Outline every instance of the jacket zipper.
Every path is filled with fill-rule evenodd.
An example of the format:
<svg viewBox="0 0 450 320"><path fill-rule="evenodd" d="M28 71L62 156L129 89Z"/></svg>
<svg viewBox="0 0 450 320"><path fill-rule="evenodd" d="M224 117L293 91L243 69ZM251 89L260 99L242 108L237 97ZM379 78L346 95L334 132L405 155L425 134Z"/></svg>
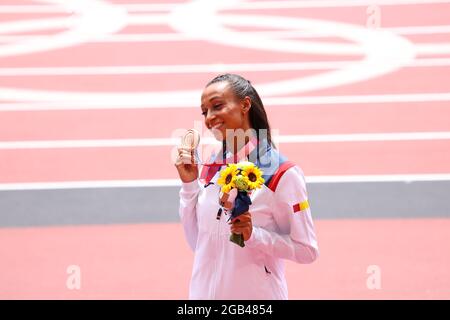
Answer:
<svg viewBox="0 0 450 320"><path fill-rule="evenodd" d="M217 252L215 267L214 273L214 277L213 290L212 299L215 299L216 297L217 282L218 276L218 272L219 270L218 265L220 261L219 261L221 257L221 253L219 249L220 243L220 229L221 217L219 216L217 220L217 244L216 248L217 248L216 254ZM220 254L220 258L219 256Z"/></svg>

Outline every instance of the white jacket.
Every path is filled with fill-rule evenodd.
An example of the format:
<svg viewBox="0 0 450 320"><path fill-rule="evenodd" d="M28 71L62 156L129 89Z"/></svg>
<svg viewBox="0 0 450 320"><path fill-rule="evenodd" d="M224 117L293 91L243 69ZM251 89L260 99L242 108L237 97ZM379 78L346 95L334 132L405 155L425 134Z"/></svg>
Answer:
<svg viewBox="0 0 450 320"><path fill-rule="evenodd" d="M219 206L219 195L220 187L216 184L218 173L211 180L214 184L204 187L198 180L188 183L183 183L180 193L180 208L179 212L187 241L194 252L194 261L189 294L189 299L265 299L288 299L288 293L284 270L284 258L300 263L312 263L318 256L318 248L310 208L295 212L293 206L308 199L304 177L300 168L296 166L287 170L281 178L275 193L264 185L251 194L252 203L249 210L251 214L253 227L252 235L243 248L230 241L230 226L227 222L230 215L222 214L220 220L215 219Z"/></svg>

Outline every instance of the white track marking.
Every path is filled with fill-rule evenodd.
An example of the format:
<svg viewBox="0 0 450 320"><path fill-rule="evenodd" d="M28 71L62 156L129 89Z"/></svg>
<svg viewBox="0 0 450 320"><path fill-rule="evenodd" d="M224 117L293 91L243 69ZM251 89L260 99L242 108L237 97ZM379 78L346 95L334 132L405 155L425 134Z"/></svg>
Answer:
<svg viewBox="0 0 450 320"><path fill-rule="evenodd" d="M263 16L257 15L230 15L222 16L217 14L218 10L226 9L239 2L231 1L197 1L179 5L169 14L170 25L180 32L190 36L225 45L263 50L295 53L352 54L364 58L347 67L312 76L261 84L258 89L268 96L275 96L321 89L367 80L397 70L412 61L414 57L414 48L410 42L389 32L369 29L364 27L340 23L308 19ZM0 99L10 101L64 103L68 101L79 104L124 105L140 105L149 101L162 107L197 102L201 90L164 92L135 92L131 93L121 92L104 93L96 92L79 92L43 91L8 88L0 88ZM351 44L314 42L308 41L257 38L245 36L224 27L225 23L229 25L264 27L270 26L288 30L319 30L323 32L333 33L345 39L350 40ZM90 16L95 16L95 12Z"/></svg>
<svg viewBox="0 0 450 320"><path fill-rule="evenodd" d="M75 181L53 182L40 182L18 183L0 183L0 191L40 190L80 189L101 188L125 188L148 187L180 187L181 183L179 179L156 179L154 180L112 180L90 181ZM359 183L370 182L374 183L381 182L402 182L407 183L425 181L450 181L450 174L446 173L441 173L437 174L414 174L392 175L343 175L321 176L305 176L307 184L316 183Z"/></svg>
<svg viewBox="0 0 450 320"><path fill-rule="evenodd" d="M155 65L151 66L147 65L135 66L87 67L50 67L46 68L42 67L32 68L0 68L0 76L30 76L63 75L68 76L91 75L118 75L141 74L165 74L216 73L230 71L253 71L279 71L302 70L328 70L338 68L343 68L354 63L351 61L321 61L319 62L299 62L277 63L249 63L227 64L203 64L181 65Z"/></svg>
<svg viewBox="0 0 450 320"><path fill-rule="evenodd" d="M107 181L78 181L56 182L30 183L0 183L0 191L29 190L40 190L63 189L74 189L97 188L116 188L139 187L160 187L181 186L179 179L157 179L153 180L129 180Z"/></svg>
<svg viewBox="0 0 450 320"><path fill-rule="evenodd" d="M33 31L41 31L55 29L66 29L74 27L79 23L76 19L68 17L60 17L56 18L46 19L24 20L14 21L0 24L0 35L8 35L8 33L19 33ZM8 38L11 40L26 40L30 41L34 39L42 39L44 40L54 35L33 35L35 36L20 37L20 36L16 38L12 37ZM7 36L3 36L7 39ZM2 46L2 51L4 48Z"/></svg>
<svg viewBox="0 0 450 320"><path fill-rule="evenodd" d="M135 34L129 33L123 34L113 34L105 35L100 38L90 40L85 43L131 43L164 42L190 42L193 40L183 35L176 33L139 33ZM14 42L20 41L27 40L38 37L51 37L53 34L43 35L0 35L0 42Z"/></svg>
<svg viewBox="0 0 450 320"><path fill-rule="evenodd" d="M75 148L90 148L131 147L151 147L176 146L179 142L179 138L154 138L150 139L128 139L76 140L62 140L44 141L40 140L34 141L0 141L0 150L29 149L52 149ZM382 133L332 134L310 135L282 135L273 137L275 143L313 143L336 142L363 142L386 141L410 141L433 140L450 140L450 132L404 132L402 133ZM202 145L216 145L217 141L213 138L207 137L202 139Z"/></svg>
<svg viewBox="0 0 450 320"><path fill-rule="evenodd" d="M316 0L312 1L256 1L246 2L236 5L236 9L255 10L267 9L286 8L317 8L340 7L366 7L371 5L388 6L427 4L445 4L450 2L449 0L362 0ZM63 13L68 11L64 6L53 5L0 5L0 13ZM124 8L130 12L161 12L173 10L179 3L159 3L154 4L115 4L115 6Z"/></svg>
<svg viewBox="0 0 450 320"><path fill-rule="evenodd" d="M119 7L112 6L105 1L97 0L46 0L47 3L58 4L64 6L68 11L75 12L71 17L63 18L54 18L33 20L6 22L0 24L0 33L15 32L27 30L30 31L48 28L50 23L52 28L58 27L65 28L70 28L66 31L55 34L50 37L36 37L36 39L25 40L20 42L8 44L3 44L0 48L0 57L14 56L64 48L72 46L104 36L106 34L114 33L126 26L127 18L127 12Z"/></svg>
<svg viewBox="0 0 450 320"><path fill-rule="evenodd" d="M134 15L128 15L127 19L127 23L130 25L160 25L167 24L168 19L168 15L166 14L138 14Z"/></svg>
<svg viewBox="0 0 450 320"><path fill-rule="evenodd" d="M417 59L408 66L415 67L428 67L445 66L449 66L450 64L450 58L424 58L420 59Z"/></svg>
<svg viewBox="0 0 450 320"><path fill-rule="evenodd" d="M388 32L380 30L371 30L341 23L299 18L295 19L286 17L282 19L270 16L246 15L235 16L231 15L220 16L216 14L217 8L210 5L208 1L198 1L180 7L172 12L170 24L175 30L193 37L202 37L206 40L224 45L262 50L273 50L283 52L292 52L318 54L347 55L365 55L365 58L357 61L351 66L345 68L307 77L296 78L272 83L259 85L259 89L269 95L289 94L293 91L303 92L361 81L380 76L394 71L409 63L414 57L412 44L405 39ZM322 30L327 33L334 33L341 38L351 40L353 44L315 42L307 41L258 38L245 36L224 27L225 24L230 25L263 27L268 26L275 28L294 30L299 29L309 29ZM203 20L194 21L190 18L195 13L208 17ZM209 26L206 30L203 23Z"/></svg>
<svg viewBox="0 0 450 320"><path fill-rule="evenodd" d="M404 182L427 181L446 181L450 180L450 174L446 173L441 174L419 174L397 175L356 175L316 176L305 177L307 183L345 183L372 182Z"/></svg>
<svg viewBox="0 0 450 320"><path fill-rule="evenodd" d="M182 34L176 33L139 33L135 34L131 33L116 34L106 34L103 37L90 40L90 43L117 43L126 42L130 43L135 42L178 42L183 41L187 42L197 40ZM244 34L248 36L254 36L279 39L286 38L305 38L303 39L315 38L334 37L335 35L318 30L310 30L306 31L300 30L276 30L274 31L239 31L240 34ZM382 28L384 30L400 35L429 35L450 33L450 25L444 25L440 26L421 26ZM67 19L63 23L60 17L53 20L49 20L44 23L38 19L34 24L35 28L34 31L58 28L62 26L70 27L74 25L74 21ZM43 35L10 35L0 34L0 42L17 41L29 40L38 37L51 37L53 34ZM153 19L145 20L139 19L139 24L157 24L158 19ZM30 25L17 25L13 28L20 29L29 30Z"/></svg>
<svg viewBox="0 0 450 320"><path fill-rule="evenodd" d="M238 9L252 10L271 9L278 9L285 8L283 9L306 8L325 8L348 7L359 7L363 6L366 7L371 5L384 6L395 6L421 4L443 4L450 3L448 0L433 0L429 1L425 0L311 0L307 1L254 1L242 2L234 6Z"/></svg>
<svg viewBox="0 0 450 320"><path fill-rule="evenodd" d="M179 143L179 139L171 138L152 138L150 139L123 139L81 140L65 140L43 141L20 141L0 142L0 150L23 149L54 149L77 148L95 148L126 147L150 147L173 146L177 145Z"/></svg>
<svg viewBox="0 0 450 320"><path fill-rule="evenodd" d="M35 19L23 20L0 23L0 34L32 32L41 31L64 28L78 28L81 26L87 28L91 27L93 28L93 31L105 30L105 25L101 28L92 26L93 22L98 17L99 13L91 12L89 17L85 12L73 14L64 17L59 17ZM105 14L109 15L112 19L121 19L114 25L108 22L107 27L113 26L113 32L119 30L125 26L125 22L129 24L146 25L163 25L167 23L168 15L142 15L126 16L124 12L119 11L116 7L109 7ZM33 35L25 37L23 36L10 37L10 39L27 40L31 40L37 37L42 39L46 37L52 37L56 34L50 35ZM96 37L86 37L86 34L77 34L83 42L88 41L102 41ZM63 36L67 34L58 33L57 36ZM109 31L101 36L109 35ZM83 33L87 32L84 29Z"/></svg>
<svg viewBox="0 0 450 320"><path fill-rule="evenodd" d="M173 101L164 101L164 97L170 95L169 91L168 93L161 93L161 98L157 101L136 98L122 101L94 101L72 102L69 100L61 102L19 103L0 103L0 111L27 111L60 110L83 110L128 109L188 108L199 109L198 97L200 97L200 92L183 100ZM450 93L428 93L424 94L392 94L370 95L355 95L321 96L285 97L284 98L262 97L266 107L321 105L352 104L409 103L410 102L445 102L450 101ZM2 91L0 91L0 101L2 98Z"/></svg>
<svg viewBox="0 0 450 320"><path fill-rule="evenodd" d="M298 8L317 8L340 7L366 7L371 5L386 6L411 5L420 4L441 4L450 3L450 0L330 0L312 0L308 1L254 1L247 3L238 4L235 9L255 10L285 8L283 9ZM0 13L59 13L70 12L66 7L55 5L0 5ZM151 3L147 4L114 4L114 6L125 8L128 12L161 12L173 10L180 3Z"/></svg>
<svg viewBox="0 0 450 320"><path fill-rule="evenodd" d="M265 98L265 104L282 106L283 105L289 106L290 105L295 105L299 106L303 105L326 104L347 104L370 103L389 103L422 102L445 101L450 101L450 93L435 93L427 94L429 93L422 94L396 94L362 95L341 95L337 96L295 97L271 98Z"/></svg>
<svg viewBox="0 0 450 320"><path fill-rule="evenodd" d="M293 52L347 54L365 54L365 58L327 73L306 77L258 85L258 89L269 97L297 92L306 92L369 79L391 72L409 64L413 61L413 53L421 50L403 39L383 30L372 30L347 24L307 19L298 19L263 16L217 16L215 12L237 3L229 0L224 7L219 7L216 2L206 1L198 1L177 7L170 16L171 25L188 36L221 43L227 45L264 50L278 50L284 52ZM109 93L61 92L43 91L9 88L3 88L0 92L0 98L6 100L36 102L64 105L68 101L78 108L88 105L99 107L126 105L137 107L148 104L147 100L161 107L187 105L193 106L199 95L199 91L191 91L136 93ZM290 30L300 30L309 29L327 33L334 33L357 44L327 43L315 43L311 42L261 38L256 39L234 32L223 27L224 24L264 27L268 25ZM191 20L201 15L209 17L201 24L196 24L197 20ZM447 48L443 45L434 48L439 52L446 52ZM425 52L431 52L434 45L427 45ZM383 52L382 47L389 47L389 51ZM0 55L6 53L1 50ZM32 108L38 106L34 103ZM210 38L213 33L215 38ZM11 108L21 107L16 105ZM338 97L342 101L344 97Z"/></svg>
<svg viewBox="0 0 450 320"><path fill-rule="evenodd" d="M407 141L430 140L450 140L450 132L404 132L402 133L375 133L363 134L359 133L355 134L334 134L312 135L292 135L274 136L274 140L278 143L310 143L333 142L359 142L382 141Z"/></svg>
<svg viewBox="0 0 450 320"><path fill-rule="evenodd" d="M419 55L437 55L450 54L450 43L432 43L428 44L419 44L415 45L416 54Z"/></svg>
<svg viewBox="0 0 450 320"><path fill-rule="evenodd" d="M57 5L50 5L46 4L40 5L33 4L35 5L29 5L0 5L0 14L6 14L11 13L20 14L37 13L35 14L44 13L48 13L52 14L56 13L67 14L72 12L72 11L63 6Z"/></svg>
<svg viewBox="0 0 450 320"><path fill-rule="evenodd" d="M293 62L271 63L210 64L174 65L149 65L133 66L67 67L39 67L23 68L19 67L13 68L0 68L0 76L16 77L17 76L59 76L102 75L132 75L137 74L141 75L150 74L169 74L202 73L244 72L290 71L303 70L328 70L342 68L352 65L354 61L318 61L316 62ZM433 67L450 66L450 58L424 58L412 61L404 67Z"/></svg>
<svg viewBox="0 0 450 320"><path fill-rule="evenodd" d="M450 25L434 25L430 26L415 26L401 27L383 28L391 32L393 32L400 35L428 35L441 34L450 33Z"/></svg>

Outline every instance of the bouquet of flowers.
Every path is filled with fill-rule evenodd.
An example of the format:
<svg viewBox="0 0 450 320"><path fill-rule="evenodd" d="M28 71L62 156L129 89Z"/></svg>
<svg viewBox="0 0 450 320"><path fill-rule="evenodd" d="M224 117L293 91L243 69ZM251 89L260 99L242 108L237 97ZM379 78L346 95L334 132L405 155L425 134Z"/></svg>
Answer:
<svg viewBox="0 0 450 320"><path fill-rule="evenodd" d="M250 194L254 190L261 187L264 183L262 176L263 173L254 163L245 161L237 164L227 164L226 168L222 169L217 183L221 186L221 192L219 200L220 205L225 212L231 210L231 214L229 220L235 218L248 211L251 204ZM236 234L232 233L229 240L243 247L245 246L242 234Z"/></svg>

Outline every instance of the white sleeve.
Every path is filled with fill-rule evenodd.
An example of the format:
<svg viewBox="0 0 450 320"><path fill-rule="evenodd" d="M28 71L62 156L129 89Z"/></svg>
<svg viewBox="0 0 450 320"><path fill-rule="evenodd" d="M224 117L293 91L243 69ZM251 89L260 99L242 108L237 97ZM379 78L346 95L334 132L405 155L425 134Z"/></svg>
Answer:
<svg viewBox="0 0 450 320"><path fill-rule="evenodd" d="M279 232L269 231L261 227L253 226L252 234L249 240L244 243L250 247L258 248L271 256L291 260L300 263L312 263L318 256L319 252L313 223L309 206L303 210L295 212L295 206L300 203L306 204L308 199L305 180L302 171L297 167L292 167L285 172L280 180L274 195L274 210L273 215L278 228Z"/></svg>
<svg viewBox="0 0 450 320"><path fill-rule="evenodd" d="M189 245L193 251L195 251L198 235L198 228L196 210L196 206L200 189L199 181L197 179L193 181L188 183L183 183L180 192L179 191L180 198L179 215L182 223L186 239Z"/></svg>

